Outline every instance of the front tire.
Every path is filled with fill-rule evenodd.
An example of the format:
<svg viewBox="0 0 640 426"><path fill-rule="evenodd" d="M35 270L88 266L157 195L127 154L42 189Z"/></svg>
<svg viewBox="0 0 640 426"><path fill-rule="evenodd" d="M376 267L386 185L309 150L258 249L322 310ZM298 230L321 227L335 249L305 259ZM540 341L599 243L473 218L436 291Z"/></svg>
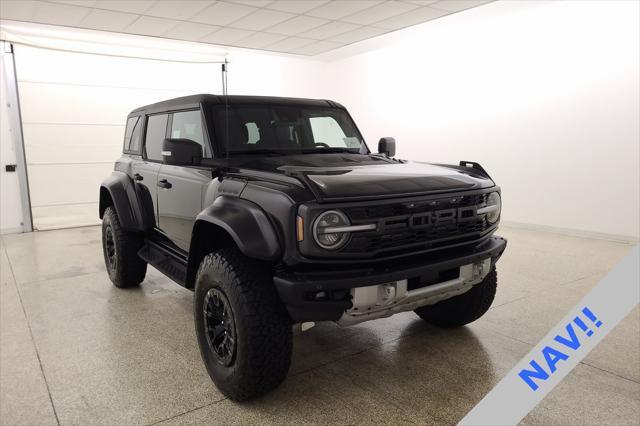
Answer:
<svg viewBox="0 0 640 426"><path fill-rule="evenodd" d="M112 206L106 208L103 215L102 230L102 242L105 264L109 277L114 285L119 288L126 288L139 285L144 279L146 274L147 264L137 254L144 243L142 236L124 231L121 227L118 217Z"/></svg>
<svg viewBox="0 0 640 426"><path fill-rule="evenodd" d="M437 326L448 328L453 328L463 326L478 319L486 313L492 304L495 297L497 286L497 273L494 267L481 283L475 285L468 291L462 294L431 305L420 307L414 311L418 316L427 322Z"/></svg>
<svg viewBox="0 0 640 426"><path fill-rule="evenodd" d="M194 310L196 332L202 358L212 380L224 395L235 401L244 401L266 393L279 386L288 374L292 353L292 329L290 319L278 296L272 281L271 272L267 265L245 257L236 249L224 249L208 254L202 261L196 276Z"/></svg>

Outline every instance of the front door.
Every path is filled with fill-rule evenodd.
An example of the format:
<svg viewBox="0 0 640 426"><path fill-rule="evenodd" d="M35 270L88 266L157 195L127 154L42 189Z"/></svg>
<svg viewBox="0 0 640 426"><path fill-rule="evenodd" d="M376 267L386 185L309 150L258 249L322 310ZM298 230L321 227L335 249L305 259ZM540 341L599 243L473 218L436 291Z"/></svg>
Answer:
<svg viewBox="0 0 640 426"><path fill-rule="evenodd" d="M180 166L162 165L158 175L158 185L159 227L176 245L184 250L188 251L193 227L196 216L203 210L203 195L212 179L212 174L211 170Z"/></svg>
<svg viewBox="0 0 640 426"><path fill-rule="evenodd" d="M189 250L191 235L196 216L202 211L204 194L212 179L212 173L210 169L196 167L167 165L163 164L158 173L158 220L160 229L179 247L185 250ZM205 141L200 110L174 112L170 120L170 137L176 139L188 139L199 143L202 147L204 157L210 156L210 149Z"/></svg>

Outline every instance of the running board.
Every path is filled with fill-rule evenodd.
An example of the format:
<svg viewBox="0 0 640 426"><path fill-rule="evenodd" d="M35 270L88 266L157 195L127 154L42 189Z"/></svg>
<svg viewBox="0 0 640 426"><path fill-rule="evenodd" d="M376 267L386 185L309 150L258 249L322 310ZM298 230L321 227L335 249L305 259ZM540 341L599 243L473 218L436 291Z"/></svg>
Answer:
<svg viewBox="0 0 640 426"><path fill-rule="evenodd" d="M187 259L164 245L147 239L144 246L138 252L139 257L182 286L185 286L187 273Z"/></svg>

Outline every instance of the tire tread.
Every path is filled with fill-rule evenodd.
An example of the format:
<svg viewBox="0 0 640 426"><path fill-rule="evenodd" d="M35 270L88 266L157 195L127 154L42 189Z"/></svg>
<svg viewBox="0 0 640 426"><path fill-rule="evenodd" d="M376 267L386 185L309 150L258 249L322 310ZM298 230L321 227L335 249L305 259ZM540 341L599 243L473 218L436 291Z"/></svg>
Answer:
<svg viewBox="0 0 640 426"><path fill-rule="evenodd" d="M205 296L197 287L203 285L201 276L208 270L214 270L224 277L229 292L228 297L232 306L237 327L242 327L245 337L238 343L245 344L246 358L241 360L236 359L236 363L242 363L242 368L238 368L231 382L221 382L209 373L220 390L232 400L240 401L247 400L266 393L280 385L287 375L291 361L292 347L291 323L286 310L279 299L272 281L268 265L246 257L237 248L227 248L208 254L201 262L196 277L196 298ZM198 338L202 355L209 371L209 366L206 357L208 348L198 332ZM199 307L196 299L195 315L199 315ZM196 317L196 328L199 323Z"/></svg>
<svg viewBox="0 0 640 426"><path fill-rule="evenodd" d="M117 288L129 288L139 285L145 278L147 267L147 263L138 256L138 252L144 243L143 238L139 235L127 232L123 230L120 224L119 219L112 206L106 208L103 217L103 247L106 267L112 282ZM115 271L110 271L108 264L104 239L104 230L107 225L111 226L115 242L117 259Z"/></svg>
<svg viewBox="0 0 640 426"><path fill-rule="evenodd" d="M463 326L472 322L480 318L487 312L494 300L497 288L497 272L494 267L481 283L475 285L468 291L462 294L440 302L433 305L424 306L419 308L414 311L420 318L434 325L447 328L453 328Z"/></svg>

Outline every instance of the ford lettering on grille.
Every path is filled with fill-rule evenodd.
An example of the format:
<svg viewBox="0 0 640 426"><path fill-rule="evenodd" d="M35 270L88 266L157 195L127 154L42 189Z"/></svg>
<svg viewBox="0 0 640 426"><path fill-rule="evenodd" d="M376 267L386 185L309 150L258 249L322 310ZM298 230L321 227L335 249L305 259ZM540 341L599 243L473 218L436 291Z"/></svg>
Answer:
<svg viewBox="0 0 640 426"><path fill-rule="evenodd" d="M477 214L477 210L485 203L484 194L478 194L471 196L446 198L434 200L424 200L346 209L347 213L355 224L376 223L376 230L354 234L342 252L369 254L399 250L414 250L422 246L423 248L440 247L467 241L473 241L489 233L491 227L482 215Z"/></svg>

